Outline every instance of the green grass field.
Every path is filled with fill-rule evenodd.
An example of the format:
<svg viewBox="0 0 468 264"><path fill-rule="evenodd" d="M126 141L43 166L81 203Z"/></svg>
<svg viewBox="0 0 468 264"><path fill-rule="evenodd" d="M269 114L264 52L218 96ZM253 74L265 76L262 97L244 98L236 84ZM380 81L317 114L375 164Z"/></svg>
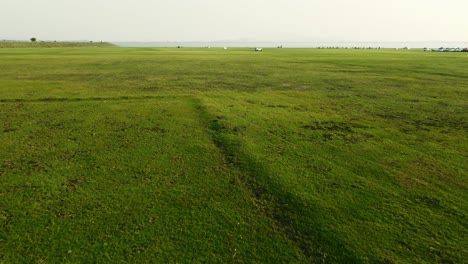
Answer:
<svg viewBox="0 0 468 264"><path fill-rule="evenodd" d="M468 256L468 73L468 56L463 53L425 53L421 51L364 50L268 49L260 53L245 49L104 48L3 48L0 54L0 263L135 263L192 262L291 263L466 263Z"/></svg>
<svg viewBox="0 0 468 264"><path fill-rule="evenodd" d="M54 41L39 41L33 42L21 41L0 41L0 48L62 48L66 47L69 48L82 47L80 48L87 47L111 47L115 45L107 42L75 42L71 41L67 42L59 41L60 42Z"/></svg>

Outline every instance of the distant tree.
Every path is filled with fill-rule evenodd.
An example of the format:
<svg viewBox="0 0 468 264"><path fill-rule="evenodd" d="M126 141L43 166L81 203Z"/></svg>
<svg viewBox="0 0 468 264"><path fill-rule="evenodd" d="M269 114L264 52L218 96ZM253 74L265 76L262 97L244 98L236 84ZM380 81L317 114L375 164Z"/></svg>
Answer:
<svg viewBox="0 0 468 264"><path fill-rule="evenodd" d="M35 42L38 40L34 37L33 37L31 38L30 39L31 42Z"/></svg>

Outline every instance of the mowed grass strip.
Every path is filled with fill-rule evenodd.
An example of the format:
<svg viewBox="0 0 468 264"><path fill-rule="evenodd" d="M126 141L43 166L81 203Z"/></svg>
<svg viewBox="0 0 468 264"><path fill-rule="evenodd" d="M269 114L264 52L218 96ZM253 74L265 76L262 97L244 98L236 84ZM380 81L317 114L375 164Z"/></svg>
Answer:
<svg viewBox="0 0 468 264"><path fill-rule="evenodd" d="M0 126L2 148L0 159L2 181L0 186L2 221L0 236L0 259L6 261L114 261L243 262L408 263L463 263L468 257L466 214L468 210L467 184L468 78L464 71L468 66L467 54L425 53L421 51L272 49L259 53L244 49L159 49L145 48L27 49L0 49Z"/></svg>

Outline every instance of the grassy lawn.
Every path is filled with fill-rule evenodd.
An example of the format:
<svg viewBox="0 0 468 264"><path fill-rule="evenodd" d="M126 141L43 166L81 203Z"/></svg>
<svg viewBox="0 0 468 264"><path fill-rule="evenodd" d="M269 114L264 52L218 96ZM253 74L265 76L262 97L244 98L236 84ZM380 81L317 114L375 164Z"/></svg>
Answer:
<svg viewBox="0 0 468 264"><path fill-rule="evenodd" d="M85 48L0 48L0 263L155 262L406 263L462 263L468 259L468 139L468 58L466 53L425 53L421 51L365 50L268 49L258 53L245 49Z"/></svg>
<svg viewBox="0 0 468 264"><path fill-rule="evenodd" d="M105 42L75 42L69 41L71 42L43 41L30 42L26 41L0 41L0 48L62 48L66 47L70 48L89 47L111 47L115 45Z"/></svg>

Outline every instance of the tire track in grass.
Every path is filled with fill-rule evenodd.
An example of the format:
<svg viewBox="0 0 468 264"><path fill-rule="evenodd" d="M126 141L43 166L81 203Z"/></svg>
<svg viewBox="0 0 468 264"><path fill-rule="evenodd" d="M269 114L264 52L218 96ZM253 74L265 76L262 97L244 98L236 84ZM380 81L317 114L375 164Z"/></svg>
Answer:
<svg viewBox="0 0 468 264"><path fill-rule="evenodd" d="M312 205L307 204L279 184L273 181L267 168L258 162L247 153L243 152L241 140L236 136L235 132L231 130L222 122L222 118L212 114L199 98L192 98L193 109L198 113L202 123L211 131L212 141L224 156L227 163L235 170L239 171L238 179L233 180L233 184L238 184L250 194L257 205L261 214L273 220L276 229L295 244L312 263L359 263L359 259L340 243L335 234L320 229L320 224L317 220L320 216L320 210Z"/></svg>

